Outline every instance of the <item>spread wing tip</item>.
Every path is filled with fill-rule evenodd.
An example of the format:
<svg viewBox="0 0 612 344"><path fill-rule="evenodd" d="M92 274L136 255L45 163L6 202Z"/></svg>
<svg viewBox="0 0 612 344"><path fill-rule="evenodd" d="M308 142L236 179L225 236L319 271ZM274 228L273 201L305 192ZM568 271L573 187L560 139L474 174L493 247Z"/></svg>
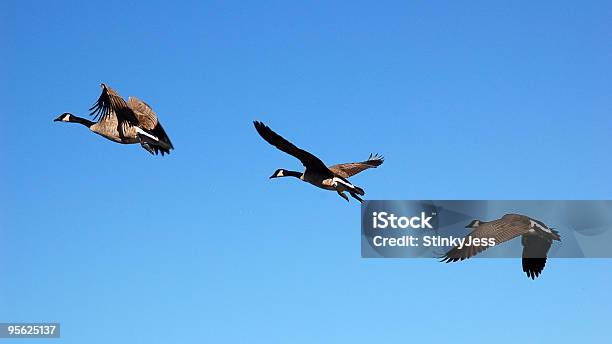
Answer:
<svg viewBox="0 0 612 344"><path fill-rule="evenodd" d="M97 119L103 118L108 115L110 109L111 103L109 96L107 85L101 82L100 87L102 88L102 92L97 100L89 109L90 113L89 115L94 117L94 120L99 120Z"/></svg>
<svg viewBox="0 0 612 344"><path fill-rule="evenodd" d="M467 259L467 257L452 257L447 254L446 255L438 257L439 260L440 258L439 262L448 263L460 261Z"/></svg>
<svg viewBox="0 0 612 344"><path fill-rule="evenodd" d="M257 132L263 137L267 136L272 130L262 122L258 121L253 121L254 126Z"/></svg>
<svg viewBox="0 0 612 344"><path fill-rule="evenodd" d="M381 165L384 161L384 156L383 156L378 153L371 154L373 153L371 153L368 158L366 162L369 165L373 167L377 167Z"/></svg>
<svg viewBox="0 0 612 344"><path fill-rule="evenodd" d="M540 275L543 271L545 267L547 258L523 258L522 263L523 270L526 274L528 278L534 279Z"/></svg>

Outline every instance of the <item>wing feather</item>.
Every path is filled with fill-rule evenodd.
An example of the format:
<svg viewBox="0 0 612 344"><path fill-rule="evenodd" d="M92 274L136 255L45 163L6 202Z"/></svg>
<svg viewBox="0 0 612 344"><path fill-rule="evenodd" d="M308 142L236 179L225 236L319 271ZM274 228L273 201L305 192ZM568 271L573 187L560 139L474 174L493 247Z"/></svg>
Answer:
<svg viewBox="0 0 612 344"><path fill-rule="evenodd" d="M545 266L547 258L547 254L552 244L552 239L543 237L536 235L524 235L522 239L523 250L522 257L522 267L527 276L534 279L541 274Z"/></svg>
<svg viewBox="0 0 612 344"><path fill-rule="evenodd" d="M511 221L502 218L500 219L485 223L479 226L466 236L466 242L468 237L484 239L490 238L495 240L495 246L529 232L530 227L529 218L517 218ZM454 262L472 257L480 253L491 246L474 246L474 245L462 247L455 247L448 251L442 258L442 262Z"/></svg>
<svg viewBox="0 0 612 344"><path fill-rule="evenodd" d="M270 144L274 146L278 149L300 160L303 165L308 169L314 169L323 173L333 174L319 158L308 152L297 147L276 133L263 123L258 121L254 121L254 126L261 137Z"/></svg>
<svg viewBox="0 0 612 344"><path fill-rule="evenodd" d="M369 158L366 161L349 163L339 164L329 167L332 172L337 175L346 178L353 176L367 169L371 168L375 168L381 165L384 161L384 157L380 155L376 154L370 154Z"/></svg>
<svg viewBox="0 0 612 344"><path fill-rule="evenodd" d="M126 121L133 125L137 125L138 121L133 111L119 94L111 88L101 83L102 91L100 97L89 110L91 111L90 115L93 116L96 121L101 121L105 120L110 116L116 116L119 122Z"/></svg>
<svg viewBox="0 0 612 344"><path fill-rule="evenodd" d="M158 124L158 119L156 114L148 104L141 100L135 97L129 96L127 105L133 111L138 121L140 127L144 129L152 130Z"/></svg>

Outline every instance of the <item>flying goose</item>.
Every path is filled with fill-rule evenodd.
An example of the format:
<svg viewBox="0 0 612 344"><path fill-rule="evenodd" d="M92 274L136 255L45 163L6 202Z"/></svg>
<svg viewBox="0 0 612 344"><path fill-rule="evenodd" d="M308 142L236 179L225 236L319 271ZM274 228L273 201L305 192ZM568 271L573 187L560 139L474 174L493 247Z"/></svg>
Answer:
<svg viewBox="0 0 612 344"><path fill-rule="evenodd" d="M127 102L113 89L102 83L102 92L96 103L89 110L97 123L74 115L70 113L64 113L58 117L54 121L78 123L84 125L94 132L112 141L123 144L129 144L140 143L143 148L152 154L169 154L173 146L156 115L148 104L135 97L129 97Z"/></svg>
<svg viewBox="0 0 612 344"><path fill-rule="evenodd" d="M474 229L467 237L484 239L487 238L494 238L497 245L510 240L520 235L523 248L522 257L522 267L527 276L533 279L541 274L545 266L548 252L552 244L553 240L562 241L559 233L542 222L524 215L514 214L506 214L502 218L488 222L477 220L472 221L465 227ZM454 262L472 257L487 249L490 246L464 246L460 248L456 247L451 249L443 257L442 262Z"/></svg>
<svg viewBox="0 0 612 344"><path fill-rule="evenodd" d="M305 168L304 173L300 172L283 169L276 170L270 178L289 177L295 177L323 189L330 190L334 190L343 198L349 202L348 196L343 192L348 192L351 196L361 202L363 202L359 195L363 196L365 194L364 190L350 183L348 178L364 170L380 166L384 160L383 156L375 155L370 155L367 161L341 164L328 167L318 158L312 154L297 147L273 131L263 123L258 121L254 121L255 128L261 137L269 143L282 151L299 159Z"/></svg>

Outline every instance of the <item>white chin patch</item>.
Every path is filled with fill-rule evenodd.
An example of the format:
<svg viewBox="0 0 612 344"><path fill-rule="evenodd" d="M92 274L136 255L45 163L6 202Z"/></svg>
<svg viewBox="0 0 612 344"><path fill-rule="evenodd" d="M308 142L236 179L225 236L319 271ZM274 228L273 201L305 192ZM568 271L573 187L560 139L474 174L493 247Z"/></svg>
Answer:
<svg viewBox="0 0 612 344"><path fill-rule="evenodd" d="M283 171L279 171L277 174L277 177L283 177L284 176Z"/></svg>
<svg viewBox="0 0 612 344"><path fill-rule="evenodd" d="M67 122L71 121L70 120L70 115L65 116L62 120L62 121Z"/></svg>

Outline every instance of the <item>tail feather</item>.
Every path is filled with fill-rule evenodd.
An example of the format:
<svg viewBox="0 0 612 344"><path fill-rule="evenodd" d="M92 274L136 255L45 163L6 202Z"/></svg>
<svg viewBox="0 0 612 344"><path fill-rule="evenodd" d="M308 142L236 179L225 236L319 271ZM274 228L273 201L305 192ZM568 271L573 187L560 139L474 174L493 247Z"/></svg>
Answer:
<svg viewBox="0 0 612 344"><path fill-rule="evenodd" d="M170 154L170 150L173 148L169 144L163 141L157 140L144 135L139 133L138 136L141 146L146 150L152 154L157 155L160 151L162 156L165 154Z"/></svg>
<svg viewBox="0 0 612 344"><path fill-rule="evenodd" d="M365 194L364 190L356 186L351 183L345 178L338 176L333 177L334 182L343 184L346 188L347 187L350 191L363 196Z"/></svg>
<svg viewBox="0 0 612 344"><path fill-rule="evenodd" d="M354 192L355 193L362 196L365 195L365 191L359 187L356 186L355 185L353 190Z"/></svg>
<svg viewBox="0 0 612 344"><path fill-rule="evenodd" d="M350 194L353 198L357 199L360 203L362 203L365 201L358 196L358 195L353 192L350 192Z"/></svg>

